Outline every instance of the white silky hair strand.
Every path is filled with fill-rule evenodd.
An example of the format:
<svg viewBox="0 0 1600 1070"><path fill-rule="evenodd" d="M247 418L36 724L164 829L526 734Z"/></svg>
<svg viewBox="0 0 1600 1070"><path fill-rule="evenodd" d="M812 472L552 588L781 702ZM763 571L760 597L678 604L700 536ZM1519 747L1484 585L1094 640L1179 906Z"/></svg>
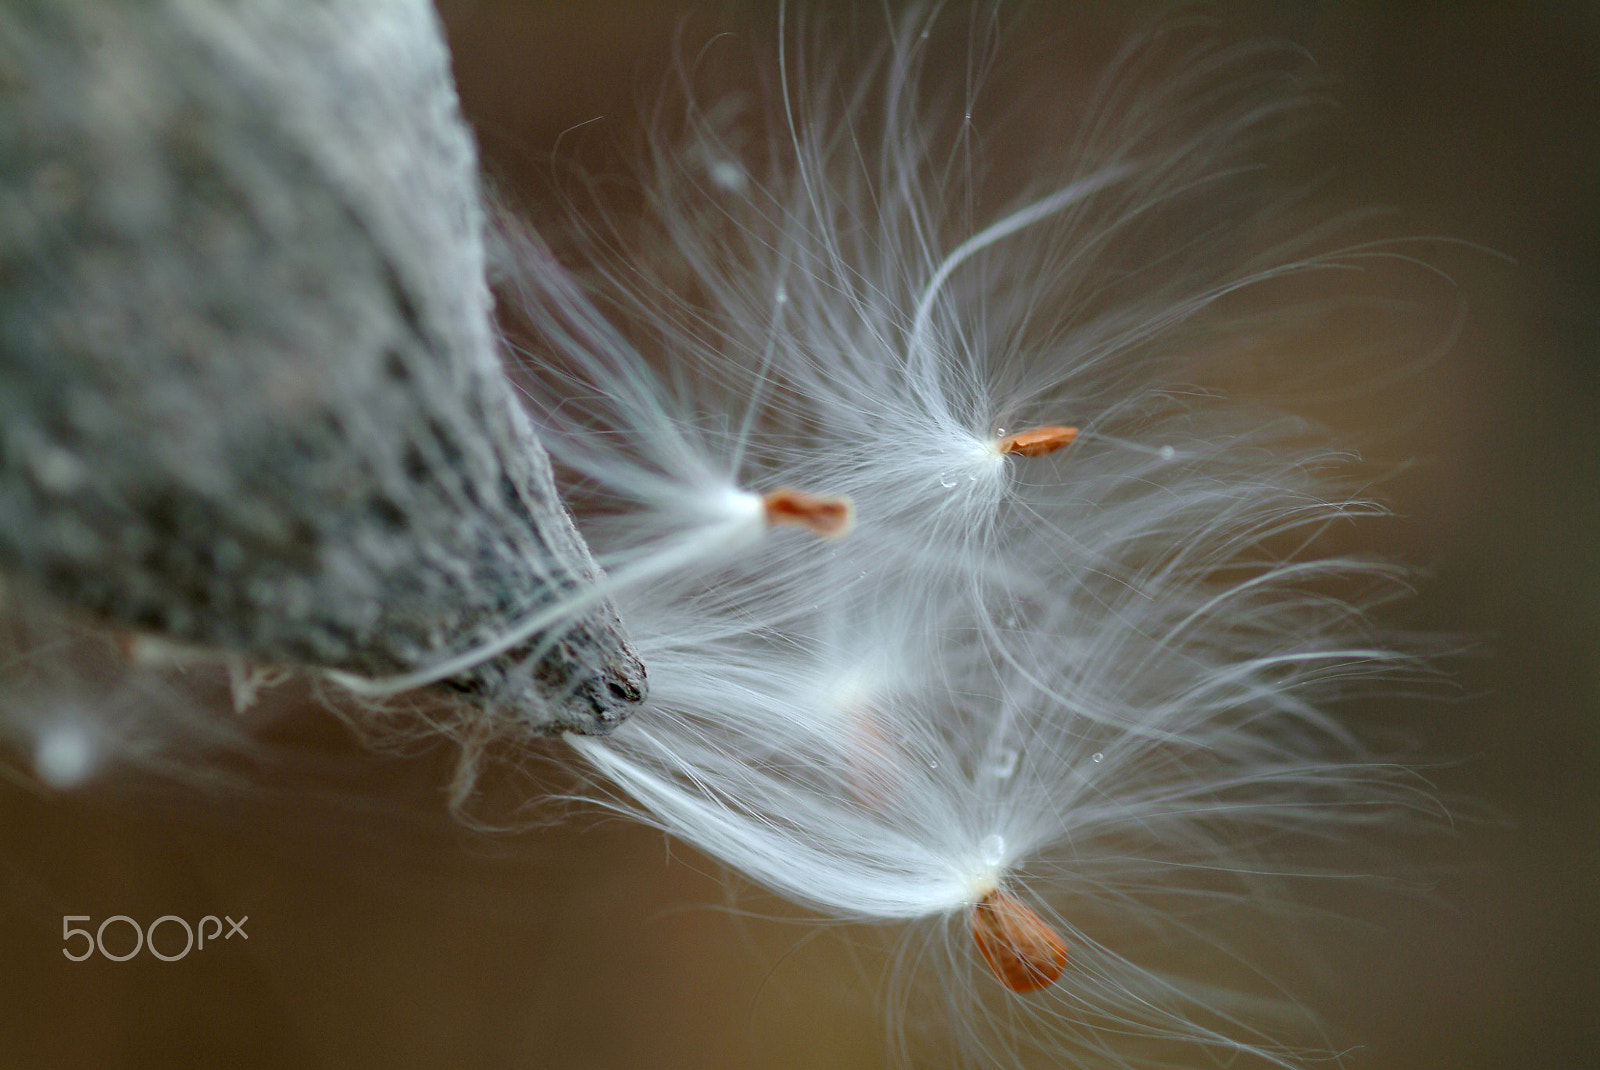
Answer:
<svg viewBox="0 0 1600 1070"><path fill-rule="evenodd" d="M1316 548L1323 529L1384 511L1360 492L1351 454L1309 423L1203 386L1229 330L1293 330L1314 308L1240 319L1239 297L1295 275L1349 266L1313 239L1250 243L1273 219L1252 154L1300 122L1299 55L1287 47L1216 45L1196 20L1175 20L1122 53L1075 124L1020 130L1062 111L987 95L984 80L1020 85L1002 60L1014 40L987 6L965 22L967 62L947 73L932 62L954 8L885 15L875 30L780 12L777 52L752 94L701 95L701 66L685 67L683 120L652 129L638 221L573 201L591 227L553 250L513 234L513 284L533 340L521 382L567 498L652 678L649 708L610 737L570 741L595 769L602 804L656 824L766 888L841 921L913 923L959 938L972 911L1003 887L1065 939L1071 959L1057 983L1027 994L997 985L969 941L906 944L892 1000L907 1015L931 1003L968 1065L1162 1065L1195 1057L1297 1066L1303 1054L1276 1031L1276 1017L1307 1018L1291 1001L1204 982L1204 964L1240 955L1189 909L1205 903L1286 916L1295 837L1399 819L1430 804L1399 772L1371 758L1324 706L1361 680L1419 671L1367 622L1372 608L1405 590L1405 570ZM840 540L764 529L728 503L777 486L850 499L857 524ZM1040 457L1003 453L1003 436L1043 425L1071 425L1078 438ZM1184 976L1141 961L1130 934L1155 934L1194 959ZM1031 151L998 167L1002 132Z"/></svg>

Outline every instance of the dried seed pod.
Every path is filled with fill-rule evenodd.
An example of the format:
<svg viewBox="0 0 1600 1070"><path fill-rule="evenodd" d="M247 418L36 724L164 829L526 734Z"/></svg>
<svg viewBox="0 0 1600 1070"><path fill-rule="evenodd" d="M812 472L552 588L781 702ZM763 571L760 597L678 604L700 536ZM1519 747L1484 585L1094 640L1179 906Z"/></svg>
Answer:
<svg viewBox="0 0 1600 1070"><path fill-rule="evenodd" d="M0 570L115 626L268 662L342 671L354 677L423 677L543 731L607 732L644 698L644 674L608 604L599 601L513 649L429 679L429 671L591 586L599 573L555 495L549 464L503 376L491 317L475 150L460 114L435 13L426 0L253 0L226 4L6 4L0 16L0 428Z"/></svg>

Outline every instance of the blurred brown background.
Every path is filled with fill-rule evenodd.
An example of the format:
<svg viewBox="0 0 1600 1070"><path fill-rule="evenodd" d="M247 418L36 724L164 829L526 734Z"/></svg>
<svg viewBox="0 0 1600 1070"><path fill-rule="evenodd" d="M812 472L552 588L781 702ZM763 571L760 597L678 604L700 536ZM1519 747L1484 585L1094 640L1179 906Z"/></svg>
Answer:
<svg viewBox="0 0 1600 1070"><path fill-rule="evenodd" d="M1450 350L1367 408L1328 414L1354 430L1403 425L1384 451L1423 461L1385 487L1401 518L1367 533L1374 548L1433 568L1399 623L1481 637L1484 652L1454 663L1459 693L1447 702L1387 698L1347 711L1353 719L1418 739L1443 762L1427 774L1443 797L1471 800L1453 831L1400 842L1409 869L1430 876L1405 894L1329 889L1319 901L1360 921L1315 927L1295 957L1259 949L1321 1013L1350 1066L1373 1070L1577 1070L1600 1065L1600 768L1600 453L1593 427L1600 396L1600 14L1594 5L1218 4L1227 33L1280 36L1304 46L1330 75L1338 105L1311 146L1340 203L1394 206L1393 232L1449 236L1504 255L1440 242L1428 259L1452 278L1463 321ZM125 781L59 800L0 785L0 1066L34 1068L234 1066L658 1068L884 1066L880 959L852 936L730 913L714 866L642 829L581 821L506 837L464 833L441 814L449 755L366 756L326 717L289 714L242 791ZM715 18L682 19L693 3L444 0L464 101L494 175L534 191L562 130L604 115L599 140L632 136L641 101L665 74L680 27L689 53ZM178 961L67 962L61 954L64 915L248 915L247 934ZM1127 10L1077 5L1058 12L1065 31L1113 35Z"/></svg>

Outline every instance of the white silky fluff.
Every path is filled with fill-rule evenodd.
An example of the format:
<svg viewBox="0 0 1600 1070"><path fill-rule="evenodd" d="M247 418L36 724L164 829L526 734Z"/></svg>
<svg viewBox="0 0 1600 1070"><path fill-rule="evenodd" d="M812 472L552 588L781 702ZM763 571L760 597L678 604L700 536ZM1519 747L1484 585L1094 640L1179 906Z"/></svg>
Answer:
<svg viewBox="0 0 1600 1070"><path fill-rule="evenodd" d="M1348 457L1300 422L1217 396L1191 353L1288 324L1256 312L1244 327L1230 303L1259 283L1351 262L1281 242L1266 256L1243 251L1269 225L1250 151L1298 121L1292 50L1212 45L1194 24L1175 25L1123 53L1072 125L1049 100L990 99L985 77L1004 83L1007 38L987 7L965 20L966 50L940 52L941 12L831 22L783 16L775 60L740 91L660 107L643 181L643 219L598 214L576 279L540 244L522 244L517 280L536 340L523 383L570 501L650 674L650 706L611 737L569 740L608 782L607 804L655 823L765 887L834 919L931 924L945 939L908 941L894 989L895 1028L907 1058L928 1021L948 1022L957 1061L977 1066L1192 1064L1194 1057L1294 1066L1295 1007L1209 982L1207 970L1236 956L1199 908L1282 914L1292 837L1392 818L1415 800L1317 705L1356 679L1409 665L1365 636L1364 613L1398 573L1312 548L1324 525L1382 511L1349 493ZM1072 950L1065 975L1042 993L1014 994L989 975L965 931L971 906L1003 885L1055 925ZM839 540L762 527L756 494L782 485L853 500L857 524ZM1045 457L1001 456L997 436L1047 423L1082 427L1077 443ZM1140 960L1151 944L1171 944L1193 972L1180 976ZM734 41L717 39L687 67L689 85Z"/></svg>
<svg viewBox="0 0 1600 1070"><path fill-rule="evenodd" d="M250 707L258 688L273 680L274 674L229 660L221 673L184 672L216 659L143 638L114 638L0 587L0 778L30 790L54 793L86 789L122 778L157 777L210 788L236 784L237 761L256 752L253 733L263 721ZM222 717L216 713L231 704L234 708Z"/></svg>

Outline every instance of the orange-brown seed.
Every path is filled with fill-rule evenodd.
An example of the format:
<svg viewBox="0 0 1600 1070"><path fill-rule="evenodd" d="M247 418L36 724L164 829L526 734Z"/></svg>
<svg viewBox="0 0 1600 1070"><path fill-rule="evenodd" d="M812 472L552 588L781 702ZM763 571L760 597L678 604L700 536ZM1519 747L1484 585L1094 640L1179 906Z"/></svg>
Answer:
<svg viewBox="0 0 1600 1070"><path fill-rule="evenodd" d="M768 525L790 524L804 527L821 537L832 538L843 536L853 525L853 505L848 498L820 496L785 487L767 492L762 498Z"/></svg>
<svg viewBox="0 0 1600 1070"><path fill-rule="evenodd" d="M997 440L996 447L1001 454L1014 454L1031 458L1046 455L1073 443L1079 432L1077 428L1060 426L1043 426L1003 436Z"/></svg>
<svg viewBox="0 0 1600 1070"><path fill-rule="evenodd" d="M996 888L983 897L972 909L970 923L973 936L979 950L998 979L1014 992L1032 992L1048 987L1060 977L1068 961L1067 947L1055 930L1030 907L1008 891Z"/></svg>

